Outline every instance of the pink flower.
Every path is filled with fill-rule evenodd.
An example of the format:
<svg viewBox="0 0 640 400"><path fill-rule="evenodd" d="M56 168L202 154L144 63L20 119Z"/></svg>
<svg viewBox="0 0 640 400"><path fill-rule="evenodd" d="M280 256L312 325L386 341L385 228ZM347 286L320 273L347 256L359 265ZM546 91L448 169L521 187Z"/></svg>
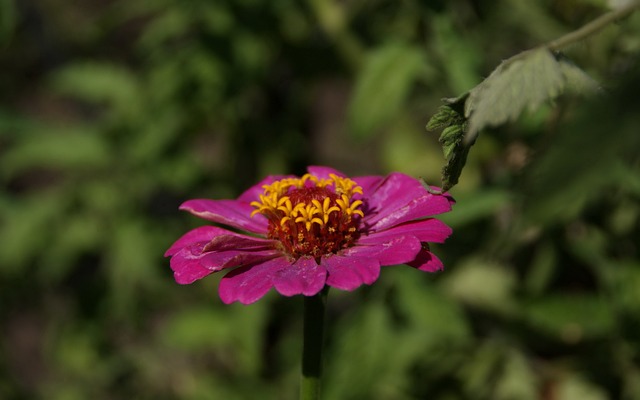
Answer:
<svg viewBox="0 0 640 400"><path fill-rule="evenodd" d="M270 176L241 194L237 200L213 200L199 199L186 201L179 208L223 226L203 226L186 233L167 250L164 256L171 256L170 264L176 281L181 284L189 284L214 272L230 270L220 281L219 294L224 303L240 302L248 305L262 298L273 286L281 295L290 296L300 294L311 296L321 291L325 285L351 291L364 284L371 284L378 279L381 266L407 264L423 271L434 272L443 268L441 261L429 251L428 242L442 243L451 233L451 229L441 221L428 217L452 210L453 199L446 195L429 194L418 180L397 172L384 177L367 176L350 179L334 169L323 167L309 167L305 176Z"/></svg>

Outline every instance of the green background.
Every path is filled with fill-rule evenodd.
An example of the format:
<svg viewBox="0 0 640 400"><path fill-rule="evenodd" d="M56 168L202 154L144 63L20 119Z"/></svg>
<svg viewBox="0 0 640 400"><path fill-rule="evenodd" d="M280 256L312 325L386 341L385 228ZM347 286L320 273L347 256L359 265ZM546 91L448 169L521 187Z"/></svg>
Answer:
<svg viewBox="0 0 640 400"><path fill-rule="evenodd" d="M303 173L306 165L329 165L353 176L401 171L437 185L444 160L436 133L423 130L444 97L455 97L475 86L504 59L577 28L608 10L605 0L522 1L518 0L389 1L147 0L126 1L0 0L0 399L296 399L300 365L302 300L270 294L251 306L223 305L217 295L218 275L185 287L174 283L164 251L184 232L205 222L176 209L189 198L233 198L269 173ZM566 55L602 84L605 94L598 99L564 97L509 124L481 132L458 185L451 192L459 203L442 219L455 229L451 239L432 248L447 266L443 272L428 275L407 267L385 267L376 284L348 293L334 290L329 293L324 395L325 399L548 399L561 400L640 399L640 134L638 52L640 48L639 13L566 50Z"/></svg>

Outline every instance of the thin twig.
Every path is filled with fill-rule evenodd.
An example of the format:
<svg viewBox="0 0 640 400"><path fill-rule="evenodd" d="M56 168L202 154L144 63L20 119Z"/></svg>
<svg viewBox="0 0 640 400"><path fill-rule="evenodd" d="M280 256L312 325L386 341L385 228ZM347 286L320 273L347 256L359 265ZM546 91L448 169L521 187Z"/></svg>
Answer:
<svg viewBox="0 0 640 400"><path fill-rule="evenodd" d="M551 41L542 46L554 51L557 51L569 45L584 39L604 28L609 24L625 17L629 15L640 8L640 1L633 1L627 5L607 13L588 23L580 28L565 35L557 39Z"/></svg>

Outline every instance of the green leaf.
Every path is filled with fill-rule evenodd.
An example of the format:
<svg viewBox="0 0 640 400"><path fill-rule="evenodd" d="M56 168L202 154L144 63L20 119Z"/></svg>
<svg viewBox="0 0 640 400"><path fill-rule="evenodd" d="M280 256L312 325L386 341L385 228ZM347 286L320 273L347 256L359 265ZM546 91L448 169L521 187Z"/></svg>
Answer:
<svg viewBox="0 0 640 400"><path fill-rule="evenodd" d="M606 400L610 398L605 392L604 390L576 374L571 375L563 378L556 386L555 391L557 400L572 400L576 399L585 400Z"/></svg>
<svg viewBox="0 0 640 400"><path fill-rule="evenodd" d="M426 129L430 131L449 126L457 123L461 118L460 114L455 110L448 105L444 105L439 108L437 112L429 121L426 126Z"/></svg>
<svg viewBox="0 0 640 400"><path fill-rule="evenodd" d="M79 127L61 129L40 127L44 131L32 132L22 140L13 146L5 153L0 161L3 176L9 178L26 169L37 167L47 167L80 171L87 168L97 167L106 165L110 160L110 153L106 140L91 129Z"/></svg>
<svg viewBox="0 0 640 400"><path fill-rule="evenodd" d="M459 144L461 144L464 137L464 130L462 125L451 125L444 129L440 136L439 140L443 147L443 152L446 160L450 160L454 157Z"/></svg>
<svg viewBox="0 0 640 400"><path fill-rule="evenodd" d="M514 120L525 111L534 111L546 102L567 91L571 91L580 94L594 94L598 88L598 84L584 72L561 55L555 56L548 49L541 47L521 53L501 63L491 74L487 79L471 90L469 97L465 105L465 115L469 120L468 141L473 140L479 131L486 127L497 126L506 122Z"/></svg>
<svg viewBox="0 0 640 400"><path fill-rule="evenodd" d="M407 273L395 273L396 285L402 289L397 291L398 305L413 326L409 334L415 335L416 343L408 350L414 353L423 349L428 352L434 347L442 346L442 342L455 343L467 343L471 338L471 329L465 317L461 306L456 302L446 296L435 286L426 286L430 283L415 276L415 270Z"/></svg>
<svg viewBox="0 0 640 400"><path fill-rule="evenodd" d="M600 85L580 68L576 66L568 60L563 58L557 63L565 81L565 90L573 93L589 95L590 94L595 94L601 90Z"/></svg>
<svg viewBox="0 0 640 400"><path fill-rule="evenodd" d="M214 351L220 354L226 362L236 370L249 374L256 374L260 366L263 325L265 324L267 313L264 303L258 303L249 308L235 305L215 307L207 306L192 306L176 314L172 315L159 335L158 339L161 346L197 354Z"/></svg>
<svg viewBox="0 0 640 400"><path fill-rule="evenodd" d="M110 291L109 308L114 316L123 317L133 315L137 312L135 299L143 292L147 291L156 284L160 272L157 267L153 237L150 233L151 227L140 220L131 217L114 222L115 228L110 233L109 238L105 238L105 245L109 246L109 254L107 264L107 270L109 282L114 290Z"/></svg>
<svg viewBox="0 0 640 400"><path fill-rule="evenodd" d="M469 139L474 138L481 129L490 126L496 126L515 119L525 110L534 110L545 102L561 93L565 79L556 60L549 50L542 48L538 48L515 56L503 62L492 72L490 76L472 90L465 105L465 115L469 120Z"/></svg>
<svg viewBox="0 0 640 400"><path fill-rule="evenodd" d="M570 344L597 337L604 337L610 334L614 328L615 324L614 314L611 306L607 301L595 296L583 294L577 294L571 295L563 294L561 295L548 295L524 306L524 313L525 317L533 327Z"/></svg>
<svg viewBox="0 0 640 400"><path fill-rule="evenodd" d="M74 210L73 214L63 219L55 225L56 234L51 236L48 241L48 250L45 254L41 254L40 263L41 267L38 272L43 281L53 283L62 281L76 265L76 261L84 254L99 250L104 246L104 239L106 239L105 229L101 224L100 218L95 213L79 212Z"/></svg>
<svg viewBox="0 0 640 400"><path fill-rule="evenodd" d="M484 218L492 216L499 210L507 205L511 202L511 197L508 191L500 189L484 190L469 193L462 193L456 197L457 203L455 208L455 212L442 214L438 218L450 226L455 229Z"/></svg>
<svg viewBox="0 0 640 400"><path fill-rule="evenodd" d="M447 71L443 78L447 80L448 85L455 91L462 91L477 84L478 82L478 69L483 61L483 50L467 37L468 31L461 26L457 24L456 17L445 13L438 13L430 17L430 22L433 33L433 39L434 49L438 56L440 62Z"/></svg>
<svg viewBox="0 0 640 400"><path fill-rule="evenodd" d="M562 56L557 59L547 48L537 48L517 55L501 63L488 78L467 93L457 98L446 100L448 104L439 108L438 112L428 121L427 130L445 128L440 138L447 163L443 168L442 187L445 192L457 183L467 158L469 150L474 143L479 131L487 127L496 126L515 119L525 111L534 111L544 104L566 91L584 94L593 94L599 90L598 84L585 73Z"/></svg>
<svg viewBox="0 0 640 400"><path fill-rule="evenodd" d="M540 244L532 258L531 265L527 273L524 283L524 288L530 295L537 296L542 295L544 291L548 286L553 276L558 257L554 248L548 241Z"/></svg>
<svg viewBox="0 0 640 400"><path fill-rule="evenodd" d="M444 128L439 140L442 145L444 156L447 161L442 170L441 185L442 191L446 192L457 183L467 159L468 152L473 143L465 143L464 139L468 124L466 119L463 114L464 106L465 102L468 97L468 92L456 98L447 98L443 99L444 105L440 107L438 111L429 121L426 126L427 130L433 130L442 127Z"/></svg>
<svg viewBox="0 0 640 400"><path fill-rule="evenodd" d="M443 192L447 191L458 183L459 178L466 163L469 151L473 143L467 144L461 138L457 138L450 148L445 149L445 153L449 158L442 171L441 185ZM459 131L460 136L464 135L464 128Z"/></svg>
<svg viewBox="0 0 640 400"><path fill-rule="evenodd" d="M14 31L16 25L17 15L14 0L0 0L0 46L4 46L8 42Z"/></svg>
<svg viewBox="0 0 640 400"><path fill-rule="evenodd" d="M609 291L612 297L612 301L618 310L632 318L640 324L640 292L638 289L640 286L640 263L636 262L620 262L607 265L607 269L611 277L609 285Z"/></svg>
<svg viewBox="0 0 640 400"><path fill-rule="evenodd" d="M68 202L66 193L61 192L41 193L35 196L23 198L19 202L13 201L3 201L0 205L0 242L3 246L0 255L0 274L12 274L18 272L36 257L43 253L40 249L46 248L49 244L52 232L50 227L54 224Z"/></svg>
<svg viewBox="0 0 640 400"><path fill-rule="evenodd" d="M455 267L443 280L443 288L453 297L471 306L503 314L511 312L514 308L515 304L513 297L516 281L516 277L513 270L497 264L477 259L473 259Z"/></svg>
<svg viewBox="0 0 640 400"><path fill-rule="evenodd" d="M397 43L391 43L379 48L369 55L363 69L357 79L353 96L349 108L348 119L351 133L358 138L368 138L396 115L406 101L412 84L420 74L427 68L423 51L420 47Z"/></svg>
<svg viewBox="0 0 640 400"><path fill-rule="evenodd" d="M502 374L496 384L495 393L492 398L499 400L536 400L540 398L539 395L538 383L534 371L523 353L514 349L509 349L509 351L505 356L504 364Z"/></svg>
<svg viewBox="0 0 640 400"><path fill-rule="evenodd" d="M523 179L525 208L525 216L529 222L537 224L548 224L566 221L576 216L590 202L617 187L624 191L638 192L637 150L640 146L640 138L637 127L637 88L640 83L640 77L629 76L623 78L619 87L611 89L608 95L596 97L584 103L576 113L573 119L560 126L556 135L550 139L546 151L532 163Z"/></svg>
<svg viewBox="0 0 640 400"><path fill-rule="evenodd" d="M405 352L399 351L395 348L402 345L402 341L395 328L389 311L381 302L369 302L349 322L337 336L337 350L330 357L330 367L326 369L327 373L326 398L330 399L337 398L353 399L364 398L374 398L373 395L399 387L404 377L402 371L407 367L403 365ZM393 393L385 398L398 398L397 388ZM366 337L366 343L362 341Z"/></svg>
<svg viewBox="0 0 640 400"><path fill-rule="evenodd" d="M141 110L140 90L137 79L132 72L122 66L113 64L88 61L74 63L56 72L52 77L52 83L53 89L61 93L95 104L104 104L112 108L120 118L124 116L131 117L139 114Z"/></svg>

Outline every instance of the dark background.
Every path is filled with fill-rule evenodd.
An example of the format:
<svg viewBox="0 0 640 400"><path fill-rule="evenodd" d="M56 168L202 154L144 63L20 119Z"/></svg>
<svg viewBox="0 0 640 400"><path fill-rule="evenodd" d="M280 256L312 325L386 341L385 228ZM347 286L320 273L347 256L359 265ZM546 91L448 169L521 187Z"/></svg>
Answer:
<svg viewBox="0 0 640 400"><path fill-rule="evenodd" d="M400 1L135 0L1 0L0 17L0 399L295 399L297 394L301 343L301 299L270 294L252 306L223 305L217 295L217 275L188 286L175 285L164 250L183 233L206 222L176 210L182 201L192 198L232 198L269 173L302 173L307 164L330 165L352 176L400 171L437 184L444 161L436 133L423 130L444 97L454 97L474 87L504 59L570 31L608 11L608 2L596 0ZM436 399L561 400L640 399L640 137L638 53L640 46L640 15L636 14L567 49L565 54L605 87L606 94L597 99L564 97L509 124L482 132L453 195L458 201L453 212L442 217L455 231L446 244L432 247L445 263L445 272L427 275L406 267L385 268L376 284L348 293L333 290L329 295L324 399Z"/></svg>

